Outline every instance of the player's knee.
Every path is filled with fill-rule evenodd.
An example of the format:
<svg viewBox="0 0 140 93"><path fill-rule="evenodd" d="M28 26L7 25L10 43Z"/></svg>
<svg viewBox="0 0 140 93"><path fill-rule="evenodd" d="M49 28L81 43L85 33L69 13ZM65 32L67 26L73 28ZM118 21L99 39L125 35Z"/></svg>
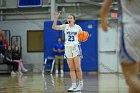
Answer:
<svg viewBox="0 0 140 93"><path fill-rule="evenodd" d="M126 78L126 83L131 87L135 87L139 85L138 82L138 78L137 77L129 76L130 77Z"/></svg>
<svg viewBox="0 0 140 93"><path fill-rule="evenodd" d="M79 72L81 71L81 67L76 67L76 71Z"/></svg>
<svg viewBox="0 0 140 93"><path fill-rule="evenodd" d="M75 68L73 67L69 67L70 71L75 71Z"/></svg>

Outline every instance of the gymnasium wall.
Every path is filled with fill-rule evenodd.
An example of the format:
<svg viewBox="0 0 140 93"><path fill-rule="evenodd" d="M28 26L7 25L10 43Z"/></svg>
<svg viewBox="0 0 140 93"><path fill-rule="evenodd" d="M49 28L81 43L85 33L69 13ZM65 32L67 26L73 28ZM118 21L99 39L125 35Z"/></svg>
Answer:
<svg viewBox="0 0 140 93"><path fill-rule="evenodd" d="M34 72L39 72L41 71L44 58L44 54L43 52L29 53L27 51L27 30L43 30L44 28L44 21L2 21L4 22L0 22L0 29L10 29L11 31L11 35L21 35L22 39L22 48L23 46L22 51L23 59L24 59L26 64L34 64ZM104 44L101 43L105 40L109 40L110 43L110 40L112 40L112 38L107 38L108 34L114 36L113 38L118 36L115 35L117 34L115 33L119 33L117 31L109 33L103 33L99 25L98 36L99 51L98 56L99 54L98 60L99 58L98 62L99 66L98 64L98 71L101 72L121 72L121 71L118 60L118 53L116 51L117 49L109 51L110 50L106 51L105 49L103 49ZM119 41L115 41L116 39L114 40L114 42L118 42ZM103 38L102 34L103 35L106 34ZM111 41L112 43L113 41ZM114 49L113 47L112 49Z"/></svg>
<svg viewBox="0 0 140 93"><path fill-rule="evenodd" d="M7 29L11 31L11 36L14 35L20 35L22 39L22 51L23 59L25 62L25 64L33 64L34 66L33 70L35 71L33 72L40 72L42 69L43 60L44 56L44 53L42 52L28 53L27 50L27 30L41 30L45 29L43 27L44 21L2 21L4 22L0 22L0 29L4 30L4 29L8 30Z"/></svg>
<svg viewBox="0 0 140 93"><path fill-rule="evenodd" d="M99 66L99 72L107 73L111 73L122 72L121 69L119 61L119 47L120 43L119 45L120 41L119 39L120 37L120 30L119 32L117 22L113 22L112 24L112 21L109 25L108 30L107 32L102 31L101 25L98 25L98 44L99 48L98 46L99 50L98 48L99 62L98 60Z"/></svg>

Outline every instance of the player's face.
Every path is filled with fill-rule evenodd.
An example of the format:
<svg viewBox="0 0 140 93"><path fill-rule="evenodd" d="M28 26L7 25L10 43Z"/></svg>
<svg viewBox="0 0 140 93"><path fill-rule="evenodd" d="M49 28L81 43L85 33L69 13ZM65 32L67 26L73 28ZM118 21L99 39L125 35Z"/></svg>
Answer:
<svg viewBox="0 0 140 93"><path fill-rule="evenodd" d="M69 24L74 24L75 22L75 21L72 15L69 15L67 18L68 25Z"/></svg>

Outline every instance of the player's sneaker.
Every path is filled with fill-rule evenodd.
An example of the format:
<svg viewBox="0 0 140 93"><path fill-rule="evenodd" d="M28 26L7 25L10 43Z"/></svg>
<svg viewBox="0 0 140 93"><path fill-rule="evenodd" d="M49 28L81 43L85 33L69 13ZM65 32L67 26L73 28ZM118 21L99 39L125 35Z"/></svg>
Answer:
<svg viewBox="0 0 140 93"><path fill-rule="evenodd" d="M83 83L78 82L80 83L79 84L75 90L73 91L81 91L83 88Z"/></svg>
<svg viewBox="0 0 140 93"><path fill-rule="evenodd" d="M74 92L77 86L72 86L66 91L70 92Z"/></svg>

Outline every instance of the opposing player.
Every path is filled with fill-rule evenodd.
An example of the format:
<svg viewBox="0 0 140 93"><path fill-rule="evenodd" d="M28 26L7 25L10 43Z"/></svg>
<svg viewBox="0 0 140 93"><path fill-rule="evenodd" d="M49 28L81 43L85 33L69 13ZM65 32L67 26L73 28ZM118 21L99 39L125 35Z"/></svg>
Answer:
<svg viewBox="0 0 140 93"><path fill-rule="evenodd" d="M57 12L55 15L54 21L52 27L53 29L58 30L63 30L65 34L65 53L67 60L68 65L70 70L70 75L72 83L72 86L67 90L70 91L78 91L82 90L83 86L83 79L82 75L81 62L81 51L80 44L78 40L78 36L77 36L79 31L82 31L81 27L79 25L75 24L75 17L73 15L69 15L67 18L67 20L68 24L58 25L56 23L58 19L59 15L60 17L60 12ZM76 74L79 80L79 83L77 87L76 83Z"/></svg>
<svg viewBox="0 0 140 93"><path fill-rule="evenodd" d="M140 81L138 77L139 66L140 58L140 24L140 0L119 0L116 2L120 3L121 13L120 18L122 19L120 23L120 24L122 27L121 45L120 54L120 60L124 76L127 83L129 87L129 93L140 93ZM112 0L105 0L101 10L102 26L103 30L106 31L107 31L107 19L110 5L112 4Z"/></svg>

